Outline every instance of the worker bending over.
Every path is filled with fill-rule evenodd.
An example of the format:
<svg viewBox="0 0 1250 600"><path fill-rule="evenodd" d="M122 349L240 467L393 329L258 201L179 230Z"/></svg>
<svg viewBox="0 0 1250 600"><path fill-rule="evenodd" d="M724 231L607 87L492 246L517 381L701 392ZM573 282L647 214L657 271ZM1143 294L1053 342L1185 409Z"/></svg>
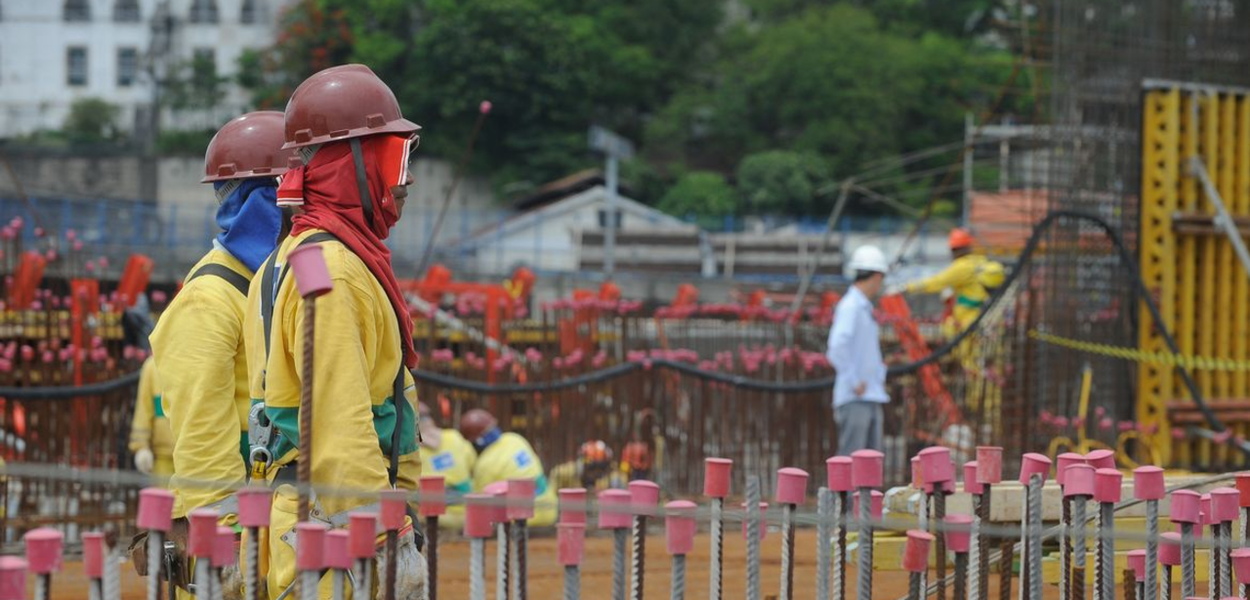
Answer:
<svg viewBox="0 0 1250 600"><path fill-rule="evenodd" d="M481 491L491 484L516 479L530 478L535 480L535 517L528 522L535 526L548 526L554 524L557 514L556 490L548 482L541 462L526 439L518 434L510 432L502 432L495 417L483 409L472 409L462 416L459 427L462 435L472 443L479 453L473 474L473 488L475 492Z"/></svg>
<svg viewBox="0 0 1250 600"><path fill-rule="evenodd" d="M424 475L443 476L448 500L446 512L439 520L439 527L458 530L464 526L464 510L462 496L472 491L472 474L477 458L477 451L455 428L440 429L437 424L429 407L423 402L419 402L421 441L420 455Z"/></svg>
<svg viewBox="0 0 1250 600"><path fill-rule="evenodd" d="M158 390L153 359L149 356L144 361L141 366L129 444L129 449L133 452L136 469L143 473L163 477L169 477L174 473L173 458L173 442L171 429L161 404L161 396Z"/></svg>
<svg viewBox="0 0 1250 600"><path fill-rule="evenodd" d="M993 290L1002 284L1005 278L1002 265L976 252L972 236L964 229L956 228L951 230L948 241L953 260L947 268L928 278L905 284L902 291L910 293L938 294L950 289L954 299L950 314L943 322L943 334L949 338L959 334L974 321Z"/></svg>
<svg viewBox="0 0 1250 600"><path fill-rule="evenodd" d="M603 440L589 440L580 446L576 459L555 466L551 471L550 482L555 489L572 488L583 488L593 492L609 489L627 489L628 482L621 470L613 460L614 456L611 448Z"/></svg>

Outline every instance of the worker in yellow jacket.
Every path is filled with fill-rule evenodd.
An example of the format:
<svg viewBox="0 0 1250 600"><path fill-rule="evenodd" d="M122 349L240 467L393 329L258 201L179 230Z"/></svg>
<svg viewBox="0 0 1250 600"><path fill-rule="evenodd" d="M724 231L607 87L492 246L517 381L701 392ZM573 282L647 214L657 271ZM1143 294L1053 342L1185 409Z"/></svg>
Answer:
<svg viewBox="0 0 1250 600"><path fill-rule="evenodd" d="M993 288L1002 284L1004 277L1002 265L975 251L972 236L963 228L955 228L950 232L948 241L953 260L947 268L930 277L905 284L903 291L910 293L938 294L950 289L954 296L954 304L950 316L943 323L943 333L948 337L953 337L971 324L987 301Z"/></svg>
<svg viewBox="0 0 1250 600"><path fill-rule="evenodd" d="M265 111L245 114L225 124L210 142L205 159L204 183L212 183L219 204L215 219L221 231L211 242L211 248L190 271L180 292L169 305L150 338L165 414L169 417L173 436L175 516L183 524L183 516L197 508L214 508L222 515L221 524L230 526L236 523L237 502L232 492L247 480L245 445L250 402L243 334L243 320L249 280L276 246L285 219L276 203L277 177L285 172L294 153L282 150L284 120L281 112ZM237 592L233 579L226 590Z"/></svg>
<svg viewBox="0 0 1250 600"><path fill-rule="evenodd" d="M450 428L444 429L439 428L428 405L421 401L419 405L421 440L420 455L424 475L443 476L448 500L446 512L439 520L439 527L457 531L464 526L464 508L461 497L472 491L472 474L477 458L477 452L458 430Z"/></svg>
<svg viewBox="0 0 1250 600"><path fill-rule="evenodd" d="M295 555L290 534L296 522L297 493L294 487L297 461L310 461L312 486L332 487L343 493L315 496L311 517L336 528L347 527L349 511L376 510L377 492L391 487L415 491L421 470L416 421L415 386L409 369L417 364L411 340L412 321L391 265L385 240L400 217L412 179L407 169L410 151L417 146L419 125L404 119L391 89L364 65L345 65L319 71L294 91L285 111L285 148L297 150L304 164L286 173L278 193L279 205L297 209L290 232L253 280L248 296L248 355L253 377L252 397L264 404L257 424L270 426L263 443L252 442L252 475L278 485L263 559L268 561L268 589L271 599L285 594L295 578ZM305 302L286 266L288 253L306 244L319 244L334 288L317 298L313 370L304 371ZM411 519L399 534L397 600L425 598L426 570L419 533ZM299 456L299 411L302 381L313 380L312 456ZM326 575L318 592L323 599L331 596L331 577Z"/></svg>
<svg viewBox="0 0 1250 600"><path fill-rule="evenodd" d="M151 474L161 477L169 477L174 473L173 458L173 442L171 429L161 404L161 396L158 390L153 359L149 356L141 366L129 444L129 449L133 452L136 469L145 474Z"/></svg>
<svg viewBox="0 0 1250 600"><path fill-rule="evenodd" d="M555 523L557 515L556 489L548 483L542 463L527 440L518 434L510 432L502 432L495 417L483 409L473 409L463 415L459 426L461 434L472 443L479 453L473 472L473 491L480 492L490 484L514 479L531 478L535 480L535 516L528 523L535 526L549 526Z"/></svg>

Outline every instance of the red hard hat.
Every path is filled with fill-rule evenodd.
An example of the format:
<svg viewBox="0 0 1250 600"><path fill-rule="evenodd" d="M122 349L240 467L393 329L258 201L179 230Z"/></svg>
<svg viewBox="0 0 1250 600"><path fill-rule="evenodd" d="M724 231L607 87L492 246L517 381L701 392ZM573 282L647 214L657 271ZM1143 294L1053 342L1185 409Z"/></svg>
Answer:
<svg viewBox="0 0 1250 600"><path fill-rule="evenodd" d="M293 150L283 150L284 114L277 111L257 111L244 114L226 123L214 136L208 146L205 157L205 174L200 183L207 183L222 180L267 177L275 177L285 173L292 164L298 166L298 158Z"/></svg>
<svg viewBox="0 0 1250 600"><path fill-rule="evenodd" d="M973 245L974 241L971 235L967 230L960 228L953 228L949 235L949 248L953 250L955 249L969 247Z"/></svg>
<svg viewBox="0 0 1250 600"><path fill-rule="evenodd" d="M611 461L613 457L613 453L610 447L606 443L601 440L591 440L584 443L580 448L578 454L585 462L592 463L603 463Z"/></svg>
<svg viewBox="0 0 1250 600"><path fill-rule="evenodd" d="M285 113L285 149L289 149L383 133L410 134L420 130L420 126L403 118L396 98L391 89L366 66L357 63L329 68L314 74L298 86L289 101Z"/></svg>
<svg viewBox="0 0 1250 600"><path fill-rule="evenodd" d="M473 409L468 411L461 417L459 429L463 437L471 442L476 440L489 431L497 427L497 421L491 413L482 409Z"/></svg>

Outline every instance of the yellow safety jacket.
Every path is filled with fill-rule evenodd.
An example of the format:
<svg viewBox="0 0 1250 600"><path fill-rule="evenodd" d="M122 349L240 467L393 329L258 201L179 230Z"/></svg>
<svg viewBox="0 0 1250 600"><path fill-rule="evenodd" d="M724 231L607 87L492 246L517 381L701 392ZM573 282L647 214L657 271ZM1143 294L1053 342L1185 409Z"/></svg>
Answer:
<svg viewBox="0 0 1250 600"><path fill-rule="evenodd" d="M434 449L422 443L420 450L420 455L425 475L440 475L444 477L446 492L449 496L446 513L440 519L439 524L441 528L458 529L463 526L464 505L456 498L472 492L472 474L477 458L477 453L471 444L456 429L443 429L439 446Z"/></svg>
<svg viewBox="0 0 1250 600"><path fill-rule="evenodd" d="M320 242L334 289L316 299L316 325L314 371L312 485L361 491L359 498L338 494L318 498L324 514L333 515L376 502L376 492L391 487L388 472L392 440L396 419L396 404L391 401L393 387L401 366L400 332L396 314L383 288L366 266L348 247L334 239ZM312 230L288 238L277 248L271 277L257 276L250 285L247 304L249 337L248 344L252 397L265 403L265 412L282 438L273 453L276 466L298 460L298 416L303 369L305 309L292 274L282 275L286 255L306 238L322 231ZM415 491L422 467L416 439L415 384L410 373L404 368L404 389L407 402L400 439L400 463L396 487ZM267 278L276 286L266 359L261 295L275 292L262 289ZM278 471L271 468L269 478Z"/></svg>
<svg viewBox="0 0 1250 600"><path fill-rule="evenodd" d="M175 517L183 516L191 510L223 500L245 481L246 473L242 444L245 440L247 413L250 403L247 387L247 366L244 358L242 330L246 285L252 274L242 263L222 249L213 248L192 268L184 286L167 308L150 338L165 415L169 416L174 442L174 477L172 484L176 494Z"/></svg>
<svg viewBox="0 0 1250 600"><path fill-rule="evenodd" d="M556 489L548 482L541 462L526 439L518 434L507 432L479 454L473 473L473 490L479 492L492 483L511 479L530 478L535 479L536 497L535 516L529 523L535 526L548 526L554 524L557 514Z"/></svg>
<svg viewBox="0 0 1250 600"><path fill-rule="evenodd" d="M583 480L584 465L580 458L554 466L549 475L549 481L556 490L567 488L583 488ZM613 465L609 472L595 480L588 492L595 493L608 489L625 489L629 486L627 476L623 469L629 469L624 465Z"/></svg>
<svg viewBox="0 0 1250 600"><path fill-rule="evenodd" d="M909 293L924 293L935 294L951 288L955 295L954 306L952 310L952 320L944 324L944 333L949 336L956 334L968 326L977 316L990 294L979 280L980 267L988 261L985 256L977 254L969 254L956 259L944 270L932 276L916 282L909 283L906 288Z"/></svg>
<svg viewBox="0 0 1250 600"><path fill-rule="evenodd" d="M129 444L130 452L137 452L142 449L149 449L155 455L153 474L167 477L173 474L173 436L169 422L161 405L161 397L157 385L155 364L152 358L148 357L141 366Z"/></svg>

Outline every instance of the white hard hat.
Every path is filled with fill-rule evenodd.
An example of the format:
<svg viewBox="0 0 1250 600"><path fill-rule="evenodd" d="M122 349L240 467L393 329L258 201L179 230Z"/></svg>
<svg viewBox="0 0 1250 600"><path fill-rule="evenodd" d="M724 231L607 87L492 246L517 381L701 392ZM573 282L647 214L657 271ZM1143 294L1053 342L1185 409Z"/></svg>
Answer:
<svg viewBox="0 0 1250 600"><path fill-rule="evenodd" d="M852 275L856 272L861 271L867 271L885 273L889 271L887 261L883 253L876 246L866 245L857 248L852 254L847 266Z"/></svg>

